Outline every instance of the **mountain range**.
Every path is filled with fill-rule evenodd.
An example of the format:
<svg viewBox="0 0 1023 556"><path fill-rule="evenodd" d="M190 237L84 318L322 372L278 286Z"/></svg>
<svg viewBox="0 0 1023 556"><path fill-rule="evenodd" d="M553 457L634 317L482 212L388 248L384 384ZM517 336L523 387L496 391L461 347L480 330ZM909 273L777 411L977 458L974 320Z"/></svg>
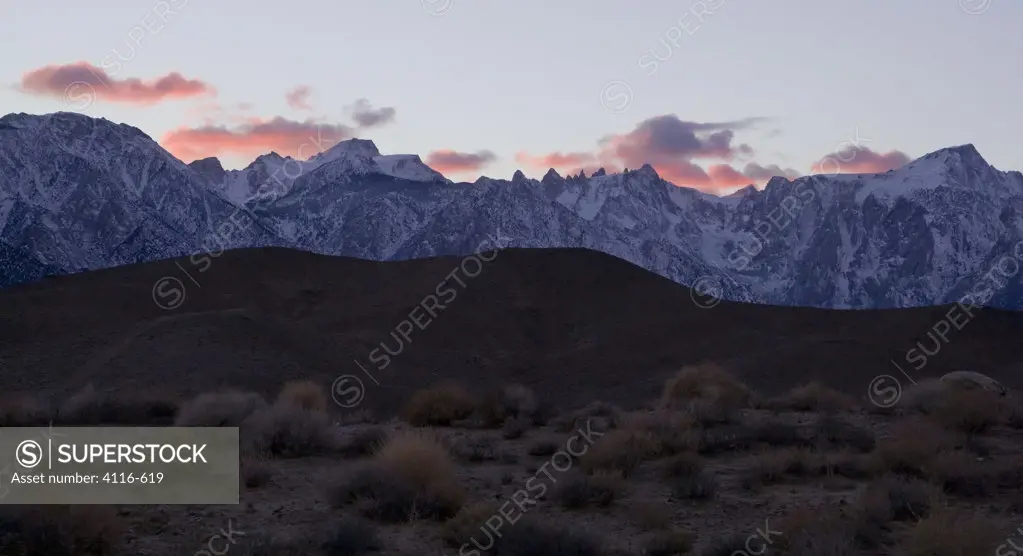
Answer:
<svg viewBox="0 0 1023 556"><path fill-rule="evenodd" d="M552 169L538 181L517 172L510 181L482 177L472 183L453 183L414 155L382 155L371 140L346 140L305 161L268 153L241 170L225 170L215 157L184 164L137 128L70 112L45 115L10 114L0 119L0 288L35 281L44 277L235 248L278 246L379 261L468 254L498 236L502 247L581 247L608 253L690 287L708 298L768 304L847 309L897 308L963 302L1009 309L1023 309L1019 261L1023 258L1023 174L993 169L971 144L941 149L883 174L812 175L793 179L773 177L762 190L750 187L723 198L669 183L649 165L615 174L603 172L563 176Z"/></svg>

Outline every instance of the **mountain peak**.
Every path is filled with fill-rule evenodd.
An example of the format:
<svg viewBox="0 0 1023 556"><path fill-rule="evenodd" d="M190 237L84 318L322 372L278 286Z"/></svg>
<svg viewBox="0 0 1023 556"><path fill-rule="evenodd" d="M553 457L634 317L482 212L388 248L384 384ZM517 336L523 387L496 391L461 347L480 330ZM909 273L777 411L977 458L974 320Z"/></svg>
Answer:
<svg viewBox="0 0 1023 556"><path fill-rule="evenodd" d="M595 172L591 175L591 178L605 176L606 172L604 168L602 167Z"/></svg>
<svg viewBox="0 0 1023 556"><path fill-rule="evenodd" d="M754 192L758 189L753 185L748 185L744 187L726 196L726 197L731 198L741 198Z"/></svg>
<svg viewBox="0 0 1023 556"><path fill-rule="evenodd" d="M194 170L198 173L216 182L222 180L226 172L218 158L214 157L208 157L202 159L196 160L188 164L188 167Z"/></svg>
<svg viewBox="0 0 1023 556"><path fill-rule="evenodd" d="M523 182L528 181L528 179L521 170L516 170L512 178L512 183L519 183Z"/></svg>
<svg viewBox="0 0 1023 556"><path fill-rule="evenodd" d="M375 144L372 140L354 138L341 141L323 152L312 157L310 160L316 159L324 162L328 160L332 160L347 155L351 155L371 157L380 156L380 152Z"/></svg>
<svg viewBox="0 0 1023 556"><path fill-rule="evenodd" d="M951 163L958 163L973 167L976 166L987 166L989 165L972 143L944 148L925 155L922 159L943 159Z"/></svg>
<svg viewBox="0 0 1023 556"><path fill-rule="evenodd" d="M280 162L286 160L275 151L271 151L256 158L254 162Z"/></svg>
<svg viewBox="0 0 1023 556"><path fill-rule="evenodd" d="M654 179L660 179L660 177L657 173L655 169L648 163L643 165L637 170L633 171L634 174L638 174L642 176Z"/></svg>
<svg viewBox="0 0 1023 556"><path fill-rule="evenodd" d="M552 180L558 180L563 179L561 175L553 168L550 168L543 177L541 181L546 182Z"/></svg>

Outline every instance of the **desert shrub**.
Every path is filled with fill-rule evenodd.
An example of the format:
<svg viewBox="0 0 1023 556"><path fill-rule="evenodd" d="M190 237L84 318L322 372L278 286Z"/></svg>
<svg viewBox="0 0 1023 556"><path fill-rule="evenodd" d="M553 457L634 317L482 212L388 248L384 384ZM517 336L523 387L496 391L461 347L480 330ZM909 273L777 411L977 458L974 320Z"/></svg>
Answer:
<svg viewBox="0 0 1023 556"><path fill-rule="evenodd" d="M823 472L824 466L822 458L818 455L802 449L786 449L782 450L763 453L754 458L752 464L741 476L741 482L744 488L755 490L763 486L780 483L790 476L803 476L816 475Z"/></svg>
<svg viewBox="0 0 1023 556"><path fill-rule="evenodd" d="M450 426L452 422L465 419L473 413L476 405L474 399L464 388L457 384L450 382L416 392L411 398L404 408L404 416L406 421L413 426Z"/></svg>
<svg viewBox="0 0 1023 556"><path fill-rule="evenodd" d="M499 460L501 453L497 442L494 438L483 436L464 436L457 439L452 446L452 451L458 458L471 463L476 463Z"/></svg>
<svg viewBox="0 0 1023 556"><path fill-rule="evenodd" d="M242 456L240 463L240 473L244 484L246 488L253 489L261 487L269 483L273 475L273 469L266 455L258 454L247 454Z"/></svg>
<svg viewBox="0 0 1023 556"><path fill-rule="evenodd" d="M779 524L778 536L772 539L772 547L782 550L784 554L792 556L857 556L856 530L853 522L845 519L835 512L821 512L797 511L784 518Z"/></svg>
<svg viewBox="0 0 1023 556"><path fill-rule="evenodd" d="M287 405L275 405L257 411L249 416L241 425L241 442L243 451L268 454L274 457L296 458L335 453L339 445L335 428L325 413L310 411Z"/></svg>
<svg viewBox="0 0 1023 556"><path fill-rule="evenodd" d="M824 473L828 476L839 476L851 479L864 479L873 476L877 470L869 455L855 453L843 452L833 452L822 454L822 458L824 467Z"/></svg>
<svg viewBox="0 0 1023 556"><path fill-rule="evenodd" d="M826 415L819 418L815 424L816 438L823 443L832 447L847 447L863 452L868 452L874 449L876 442L873 432L867 429L852 424L845 420L830 415Z"/></svg>
<svg viewBox="0 0 1023 556"><path fill-rule="evenodd" d="M699 432L696 452L702 455L711 456L736 451L744 451L752 448L756 441L757 430L744 425L733 425L729 426L711 429L704 429Z"/></svg>
<svg viewBox="0 0 1023 556"><path fill-rule="evenodd" d="M361 519L346 518L337 523L328 538L321 546L322 551L325 556L360 556L368 552L377 551L382 548L376 528L372 524Z"/></svg>
<svg viewBox="0 0 1023 556"><path fill-rule="evenodd" d="M936 409L937 404L945 392L948 390L949 386L936 379L922 379L914 384L907 387L898 401L898 405L910 411L925 413L933 413Z"/></svg>
<svg viewBox="0 0 1023 556"><path fill-rule="evenodd" d="M87 426L110 425L165 426L172 424L178 409L177 401L157 396L134 394L121 398L97 393L93 386L89 385L68 398L58 409L55 422L61 425L80 425Z"/></svg>
<svg viewBox="0 0 1023 556"><path fill-rule="evenodd" d="M694 451L700 447L703 431L697 424L697 420L692 414L667 410L655 410L657 411L632 414L624 418L620 428L648 432L659 445L659 456L667 456Z"/></svg>
<svg viewBox="0 0 1023 556"><path fill-rule="evenodd" d="M683 453L670 458L663 467L663 474L665 478L691 477L699 474L704 468L704 460L694 453Z"/></svg>
<svg viewBox="0 0 1023 556"><path fill-rule="evenodd" d="M749 407L750 391L745 385L719 366L712 364L699 364L701 365L683 367L675 376L666 381L662 395L662 407L687 409L693 407L693 402L703 402L698 406L704 408L713 407L726 412L733 412Z"/></svg>
<svg viewBox="0 0 1023 556"><path fill-rule="evenodd" d="M8 396L0 403L0 427L24 427L45 426L53 422L54 410L47 404L43 403L34 397L26 395Z"/></svg>
<svg viewBox="0 0 1023 556"><path fill-rule="evenodd" d="M337 419L338 424L342 426L346 426L362 424L376 424L380 422L379 418L370 410L363 408L341 414Z"/></svg>
<svg viewBox="0 0 1023 556"><path fill-rule="evenodd" d="M937 398L934 409L928 413L938 423L945 428L970 434L979 433L1001 422L1003 415L1003 408L999 396L995 393L980 389L963 389L950 387L940 393Z"/></svg>
<svg viewBox="0 0 1023 556"><path fill-rule="evenodd" d="M814 438L808 434L799 426L775 419L771 419L751 425L746 435L752 438L754 442L777 448L813 448L816 443Z"/></svg>
<svg viewBox="0 0 1023 556"><path fill-rule="evenodd" d="M478 544L481 539L486 522L499 513L500 507L494 502L476 502L464 506L450 519L444 522L441 528L441 538L451 547L461 547L470 543L475 539Z"/></svg>
<svg viewBox="0 0 1023 556"><path fill-rule="evenodd" d="M276 403L280 405L285 405L313 412L326 412L328 407L327 396L323 388L318 384L309 380L303 380L299 381L290 381L285 383L277 398Z"/></svg>
<svg viewBox="0 0 1023 556"><path fill-rule="evenodd" d="M106 556L114 553L121 545L124 525L112 506L30 506L26 507L6 506L0 513L0 554L54 556Z"/></svg>
<svg viewBox="0 0 1023 556"><path fill-rule="evenodd" d="M925 477L938 455L953 449L956 440L939 427L928 420L919 418L910 418L895 423L892 428L888 437L879 441L873 455L878 469L920 477Z"/></svg>
<svg viewBox="0 0 1023 556"><path fill-rule="evenodd" d="M477 408L478 413L484 425L488 427L500 427L508 418L520 419L527 424L537 424L533 420L540 412L540 405L534 392L521 384L511 384L490 392L482 398Z"/></svg>
<svg viewBox="0 0 1023 556"><path fill-rule="evenodd" d="M684 531L677 530L673 531L667 531L654 534L647 542L644 554L647 556L677 556L687 554L692 550L695 539L695 535Z"/></svg>
<svg viewBox="0 0 1023 556"><path fill-rule="evenodd" d="M1007 426L1013 429L1023 429L1023 404L1015 400L1013 400L1004 404L1004 421Z"/></svg>
<svg viewBox="0 0 1023 556"><path fill-rule="evenodd" d="M597 432L603 432L617 428L623 418L622 411L615 405L600 401L596 401L589 404L581 409L559 417L552 422L558 432L571 432L581 428L590 428Z"/></svg>
<svg viewBox="0 0 1023 556"><path fill-rule="evenodd" d="M388 433L381 427L371 427L357 432L343 441L338 449L340 455L347 458L356 458L373 455L386 441L388 437Z"/></svg>
<svg viewBox="0 0 1023 556"><path fill-rule="evenodd" d="M983 498L993 495L998 491L999 483L996 475L982 462L977 461L977 458L963 452L955 451L940 454L931 464L928 469L928 476L936 484L940 486L945 493L966 498Z"/></svg>
<svg viewBox="0 0 1023 556"><path fill-rule="evenodd" d="M791 409L797 411L845 411L855 407L856 403L851 397L819 382L815 381L792 389L784 399L785 404Z"/></svg>
<svg viewBox="0 0 1023 556"><path fill-rule="evenodd" d="M982 517L971 514L957 512L953 510L945 510L934 514L918 522L909 533L901 547L900 553L909 556L969 556L994 553L995 549L1005 538L996 525Z"/></svg>
<svg viewBox="0 0 1023 556"><path fill-rule="evenodd" d="M612 430L595 441L580 458L580 462L583 469L590 473L597 471L611 471L619 473L623 476L627 476L644 461L658 454L660 449L660 445L651 433L641 430L620 428Z"/></svg>
<svg viewBox="0 0 1023 556"><path fill-rule="evenodd" d="M251 415L258 410L264 409L267 405L263 397L256 393L228 390L217 392L203 393L184 404L179 410L175 420L175 426L192 427L238 427Z"/></svg>
<svg viewBox="0 0 1023 556"><path fill-rule="evenodd" d="M711 427L736 423L740 420L740 415L738 411L726 404L722 404L718 401L713 399L695 399L686 404L686 413L692 417L696 423L703 427Z"/></svg>
<svg viewBox="0 0 1023 556"><path fill-rule="evenodd" d="M670 482L670 489L672 498L679 500L684 500L688 499L697 500L708 500L714 498L717 491L717 481L714 475L704 471L695 475L674 477Z"/></svg>
<svg viewBox="0 0 1023 556"><path fill-rule="evenodd" d="M513 417L508 417L505 421L502 427L502 437L507 440L514 440L522 437L528 429L530 422L523 418Z"/></svg>
<svg viewBox="0 0 1023 556"><path fill-rule="evenodd" d="M596 536L580 530L568 529L545 523L531 516L526 516L496 540L496 553L500 556L599 556L601 543Z"/></svg>
<svg viewBox="0 0 1023 556"><path fill-rule="evenodd" d="M625 488L624 480L618 475L606 473L598 473L591 476L580 473L571 473L554 485L553 499L560 505L568 509L578 509L591 506L606 507L612 504Z"/></svg>
<svg viewBox="0 0 1023 556"><path fill-rule="evenodd" d="M449 519L462 507L464 492L457 479L457 469L444 445L433 436L423 433L405 433L390 438L370 461L342 480L331 492L331 500L336 506L360 501L362 511L369 517L391 522L408 521L419 519Z"/></svg>
<svg viewBox="0 0 1023 556"><path fill-rule="evenodd" d="M931 485L925 481L893 475L887 475L869 484L859 497L857 507L861 516L880 526L892 521L917 521L928 516L932 508L937 505L940 493Z"/></svg>

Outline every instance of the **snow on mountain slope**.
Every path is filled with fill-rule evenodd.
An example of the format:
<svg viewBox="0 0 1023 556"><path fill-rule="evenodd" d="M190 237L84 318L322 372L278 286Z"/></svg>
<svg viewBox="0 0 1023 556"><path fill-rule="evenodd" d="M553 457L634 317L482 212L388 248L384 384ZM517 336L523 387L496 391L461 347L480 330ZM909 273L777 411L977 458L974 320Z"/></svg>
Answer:
<svg viewBox="0 0 1023 556"><path fill-rule="evenodd" d="M384 155L373 157L373 161L381 173L393 177L411 181L426 182L450 182L443 175L424 164L418 155Z"/></svg>
<svg viewBox="0 0 1023 556"><path fill-rule="evenodd" d="M443 175L428 167L416 154L381 155L372 140L351 139L337 143L332 147L303 161L289 157L283 157L274 152L260 156L244 169L224 171L216 158L208 158L193 162L190 166L206 178L211 187L237 206L244 206L251 203L262 205L274 202L290 193L296 179L325 166L332 166L334 177L343 179L374 174L423 183L451 183Z"/></svg>
<svg viewBox="0 0 1023 556"><path fill-rule="evenodd" d="M45 116L14 114L0 118L0 206L4 215L0 223L0 240L23 261L14 271L4 267L2 283L35 280L42 272L65 273L119 265L196 252L223 242L228 247L277 241L257 223L223 238L216 228L239 210L207 188L200 176L135 128L70 113L59 113Z"/></svg>
<svg viewBox="0 0 1023 556"><path fill-rule="evenodd" d="M585 247L609 253L672 279L729 299L788 305L842 308L904 307L957 301L992 280L991 269L1023 251L1023 174L992 169L971 145L942 149L885 174L773 178L762 191L750 187L723 198L667 183L649 166L618 174L599 172L563 177L551 169L541 180L530 180L518 171L510 181L481 178L474 183L452 183L413 155L382 155L372 141L355 139L340 143L304 162L268 153L241 171L224 171L215 158L183 165L135 128L73 114L43 116L11 115L0 119L0 286L33 280L46 273L72 272L207 250L215 228L240 210L254 224L224 245L279 245L375 260L470 254L498 234L514 247ZM1005 276L987 298L998 307L1023 308L1021 279L1018 272Z"/></svg>

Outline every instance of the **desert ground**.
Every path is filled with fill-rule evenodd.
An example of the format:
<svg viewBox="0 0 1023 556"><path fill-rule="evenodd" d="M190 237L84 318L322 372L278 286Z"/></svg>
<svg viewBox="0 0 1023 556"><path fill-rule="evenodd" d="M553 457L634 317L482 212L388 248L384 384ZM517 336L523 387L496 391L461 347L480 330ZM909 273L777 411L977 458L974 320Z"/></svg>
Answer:
<svg viewBox="0 0 1023 556"><path fill-rule="evenodd" d="M462 287L451 280L461 257L378 264L273 249L226 252L201 273L188 258L57 278L0 292L0 359L6 395L0 410L0 426L61 425L239 426L241 434L241 504L234 506L3 506L0 553L16 555L322 554L671 555L1003 555L1023 546L1023 414L1019 400L1020 316L979 309L962 327L952 327L922 368L893 369L941 323L955 318L956 306L890 311L828 311L715 302L612 257L585 251L502 250ZM370 354L393 334L441 283L458 291L426 326L415 328L384 370L372 366ZM934 380L959 368L982 371L1010 388L1009 395ZM177 276L188 293L176 308L162 307L154 284ZM345 374L361 378L357 400L335 388Z"/></svg>

